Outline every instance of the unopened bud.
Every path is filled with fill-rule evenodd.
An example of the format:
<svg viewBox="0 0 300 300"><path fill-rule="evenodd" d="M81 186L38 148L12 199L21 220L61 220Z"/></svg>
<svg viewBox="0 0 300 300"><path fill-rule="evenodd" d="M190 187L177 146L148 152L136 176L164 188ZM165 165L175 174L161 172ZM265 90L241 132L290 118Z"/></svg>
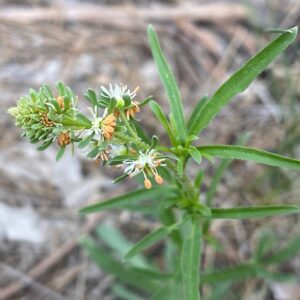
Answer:
<svg viewBox="0 0 300 300"><path fill-rule="evenodd" d="M124 101L122 98L118 98L117 101L117 106L119 109L124 107L125 102Z"/></svg>
<svg viewBox="0 0 300 300"><path fill-rule="evenodd" d="M160 175L156 175L155 178L156 183L161 185L162 183L163 185L163 179Z"/></svg>
<svg viewBox="0 0 300 300"><path fill-rule="evenodd" d="M144 181L144 185L146 189L151 189L152 185L151 181L149 179L145 179Z"/></svg>

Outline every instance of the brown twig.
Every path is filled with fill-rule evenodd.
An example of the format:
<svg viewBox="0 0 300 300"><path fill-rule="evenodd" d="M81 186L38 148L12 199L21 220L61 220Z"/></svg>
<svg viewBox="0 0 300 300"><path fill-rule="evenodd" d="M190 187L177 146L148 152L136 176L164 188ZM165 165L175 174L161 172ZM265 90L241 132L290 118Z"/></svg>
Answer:
<svg viewBox="0 0 300 300"><path fill-rule="evenodd" d="M47 8L15 8L1 9L0 14L0 20L18 23L29 23L43 21L58 21L62 19L69 22L93 22L105 24L117 24L121 25L136 24L139 20L148 22L157 21L165 22L179 18L185 18L191 21L200 21L217 22L228 21L233 22L247 18L247 11L244 6L233 4L213 3L215 4L207 4L183 6L172 7L168 6L156 6L149 8L139 8L123 6L121 7L108 7L96 5L78 5L71 7L58 9L53 7Z"/></svg>

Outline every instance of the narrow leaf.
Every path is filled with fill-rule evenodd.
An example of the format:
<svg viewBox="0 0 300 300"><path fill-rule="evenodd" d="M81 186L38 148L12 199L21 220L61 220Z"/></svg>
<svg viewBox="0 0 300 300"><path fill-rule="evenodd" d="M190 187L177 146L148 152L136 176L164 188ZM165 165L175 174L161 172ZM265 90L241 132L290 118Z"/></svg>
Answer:
<svg viewBox="0 0 300 300"><path fill-rule="evenodd" d="M92 134L83 139L82 141L78 143L78 148L80 149L84 148L90 144L90 143L93 139L95 135L93 132Z"/></svg>
<svg viewBox="0 0 300 300"><path fill-rule="evenodd" d="M235 73L218 89L207 103L206 103L198 114L197 118L198 122L191 125L189 133L197 135L209 125L209 124L225 105L235 96L239 93L243 92L250 84L271 62L295 40L297 33L297 27L295 27L283 33L253 57L240 69Z"/></svg>
<svg viewBox="0 0 300 300"><path fill-rule="evenodd" d="M202 157L200 153L197 149L197 148L193 146L189 146L188 151L190 155L193 159L193 160L199 164L201 163L202 159Z"/></svg>
<svg viewBox="0 0 300 300"><path fill-rule="evenodd" d="M79 212L82 214L87 214L96 212L101 211L105 209L117 208L126 206L127 204L131 204L135 202L153 198L153 199L157 199L163 195L164 197L168 196L176 190L172 187L166 187L156 186L149 190L145 189L139 189L124 195L118 196L105 201L94 204L81 209Z"/></svg>
<svg viewBox="0 0 300 300"><path fill-rule="evenodd" d="M300 212L300 207L292 205L283 205L279 206L266 206L248 207L224 208L211 208L211 219L241 219L258 218L275 216L291 214Z"/></svg>
<svg viewBox="0 0 300 300"><path fill-rule="evenodd" d="M62 157L65 151L65 147L60 147L59 151L57 153L56 157L56 161L59 161Z"/></svg>
<svg viewBox="0 0 300 300"><path fill-rule="evenodd" d="M255 264L245 263L247 264L243 264L232 267L226 268L220 270L208 272L201 275L201 284L209 284L228 281L236 281L245 279L251 277L256 276L257 272L257 268Z"/></svg>
<svg viewBox="0 0 300 300"><path fill-rule="evenodd" d="M200 299L199 287L200 281L200 266L201 244L201 236L202 234L200 224L198 219L193 219L190 229L191 231L190 235L184 240L181 256L180 263L182 279L184 299L187 300L195 300Z"/></svg>
<svg viewBox="0 0 300 300"><path fill-rule="evenodd" d="M204 105L208 102L209 98L207 95L204 95L198 102L192 112L189 118L187 126L189 134L191 132L191 128L193 128L196 124L200 122L199 116L200 118L201 116L201 111Z"/></svg>
<svg viewBox="0 0 300 300"><path fill-rule="evenodd" d="M43 151L49 147L52 143L54 141L50 140L49 141L45 141L42 145L37 148L37 151Z"/></svg>
<svg viewBox="0 0 300 300"><path fill-rule="evenodd" d="M66 91L65 86L62 82L58 82L56 85L59 92L60 97L61 96L65 96L66 95Z"/></svg>
<svg viewBox="0 0 300 300"><path fill-rule="evenodd" d="M236 159L253 161L259 163L276 167L287 168L289 169L300 170L300 160L293 159L259 149L240 146L220 145L214 145L210 146L206 146L198 147L198 149L203 156L206 154L220 158L225 159Z"/></svg>
<svg viewBox="0 0 300 300"><path fill-rule="evenodd" d="M186 137L186 128L183 113L183 108L179 91L175 78L167 61L161 49L159 41L157 36L154 30L153 26L149 25L148 28L148 36L151 48L152 53L165 88L168 95L169 102L171 111L174 116L176 120L176 130L181 140L184 141Z"/></svg>
<svg viewBox="0 0 300 300"><path fill-rule="evenodd" d="M151 100L149 104L149 105L156 117L161 123L167 132L171 141L172 145L174 145L176 144L174 134L168 121L159 104L153 100Z"/></svg>
<svg viewBox="0 0 300 300"><path fill-rule="evenodd" d="M171 230L169 227L161 227L147 235L141 240L132 247L126 254L124 258L126 260L127 260L133 257L140 252L149 247L153 244L157 242L163 238L168 235Z"/></svg>

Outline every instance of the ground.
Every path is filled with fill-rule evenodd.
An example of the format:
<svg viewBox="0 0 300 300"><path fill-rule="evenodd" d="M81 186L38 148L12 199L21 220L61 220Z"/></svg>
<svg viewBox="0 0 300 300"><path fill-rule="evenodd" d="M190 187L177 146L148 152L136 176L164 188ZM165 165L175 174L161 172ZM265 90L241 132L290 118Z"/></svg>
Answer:
<svg viewBox="0 0 300 300"><path fill-rule="evenodd" d="M95 88L112 83L127 83L131 88L140 87L138 97L142 99L151 94L167 110L167 101L152 58L146 36L146 25L151 22L158 31L165 52L178 79L187 116L197 100L205 93L211 94L228 76L275 35L265 31L272 28L288 28L299 24L300 2L291 0L279 1L248 0L242 1L145 1L112 0L108 1L65 1L7 0L0 3L0 133L0 299L119 299L110 288L115 278L98 269L86 256L77 243L80 233L93 232L99 223L122 229L129 239L135 240L156 226L156 221L142 218L139 213L121 212L108 212L87 218L80 217L77 212L80 207L135 188L136 184L128 179L125 184L113 185L112 180L119 171L101 170L95 162L85 159L84 153L77 151L74 158L69 152L59 163L55 162L56 147L41 153L20 136L20 131L5 111L31 88L37 88L44 83L54 85L59 79L72 87L78 95L81 108L86 109L83 93L87 87ZM299 158L299 90L300 40L298 35L297 41L254 82L249 89L231 102L204 133L201 143L234 143L241 133L251 132L247 145ZM250 163L234 162L225 174L214 201L217 206L251 205L257 203L299 203L299 178L297 174L259 166ZM299 233L299 219L294 216L247 222L216 222L211 231L223 246L222 253L210 246L206 249L204 256L206 266L222 267L235 264L250 257L263 229L271 230L279 247ZM240 294L240 299L298 299L300 292L297 284L250 279L232 288ZM145 109L137 116L149 132L157 135L166 143L162 129L151 114L150 109ZM286 274L300 275L300 259L299 254L281 267ZM210 182L214 167L206 161L203 166L207 175L203 187L203 193Z"/></svg>

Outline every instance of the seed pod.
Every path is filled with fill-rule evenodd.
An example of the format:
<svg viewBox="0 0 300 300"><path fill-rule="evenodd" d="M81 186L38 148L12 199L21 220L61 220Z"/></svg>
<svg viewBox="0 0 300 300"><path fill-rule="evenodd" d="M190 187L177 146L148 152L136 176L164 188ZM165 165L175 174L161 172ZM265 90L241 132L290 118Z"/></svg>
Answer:
<svg viewBox="0 0 300 300"><path fill-rule="evenodd" d="M70 144L71 142L71 140L69 132L67 132L59 134L57 142L60 147L64 147Z"/></svg>
<svg viewBox="0 0 300 300"><path fill-rule="evenodd" d="M40 117L41 123L46 127L50 127L54 126L54 121L50 120L48 117L47 113L42 113Z"/></svg>
<svg viewBox="0 0 300 300"><path fill-rule="evenodd" d="M129 120L131 116L132 119L134 117L136 113L140 111L139 103L135 101L131 103L135 106L133 106L126 110L125 114L126 113L127 120L128 118Z"/></svg>
<svg viewBox="0 0 300 300"><path fill-rule="evenodd" d="M116 118L114 114L110 114L104 118L101 123L101 126L104 138L107 140L111 140L113 137L114 132L116 127Z"/></svg>

